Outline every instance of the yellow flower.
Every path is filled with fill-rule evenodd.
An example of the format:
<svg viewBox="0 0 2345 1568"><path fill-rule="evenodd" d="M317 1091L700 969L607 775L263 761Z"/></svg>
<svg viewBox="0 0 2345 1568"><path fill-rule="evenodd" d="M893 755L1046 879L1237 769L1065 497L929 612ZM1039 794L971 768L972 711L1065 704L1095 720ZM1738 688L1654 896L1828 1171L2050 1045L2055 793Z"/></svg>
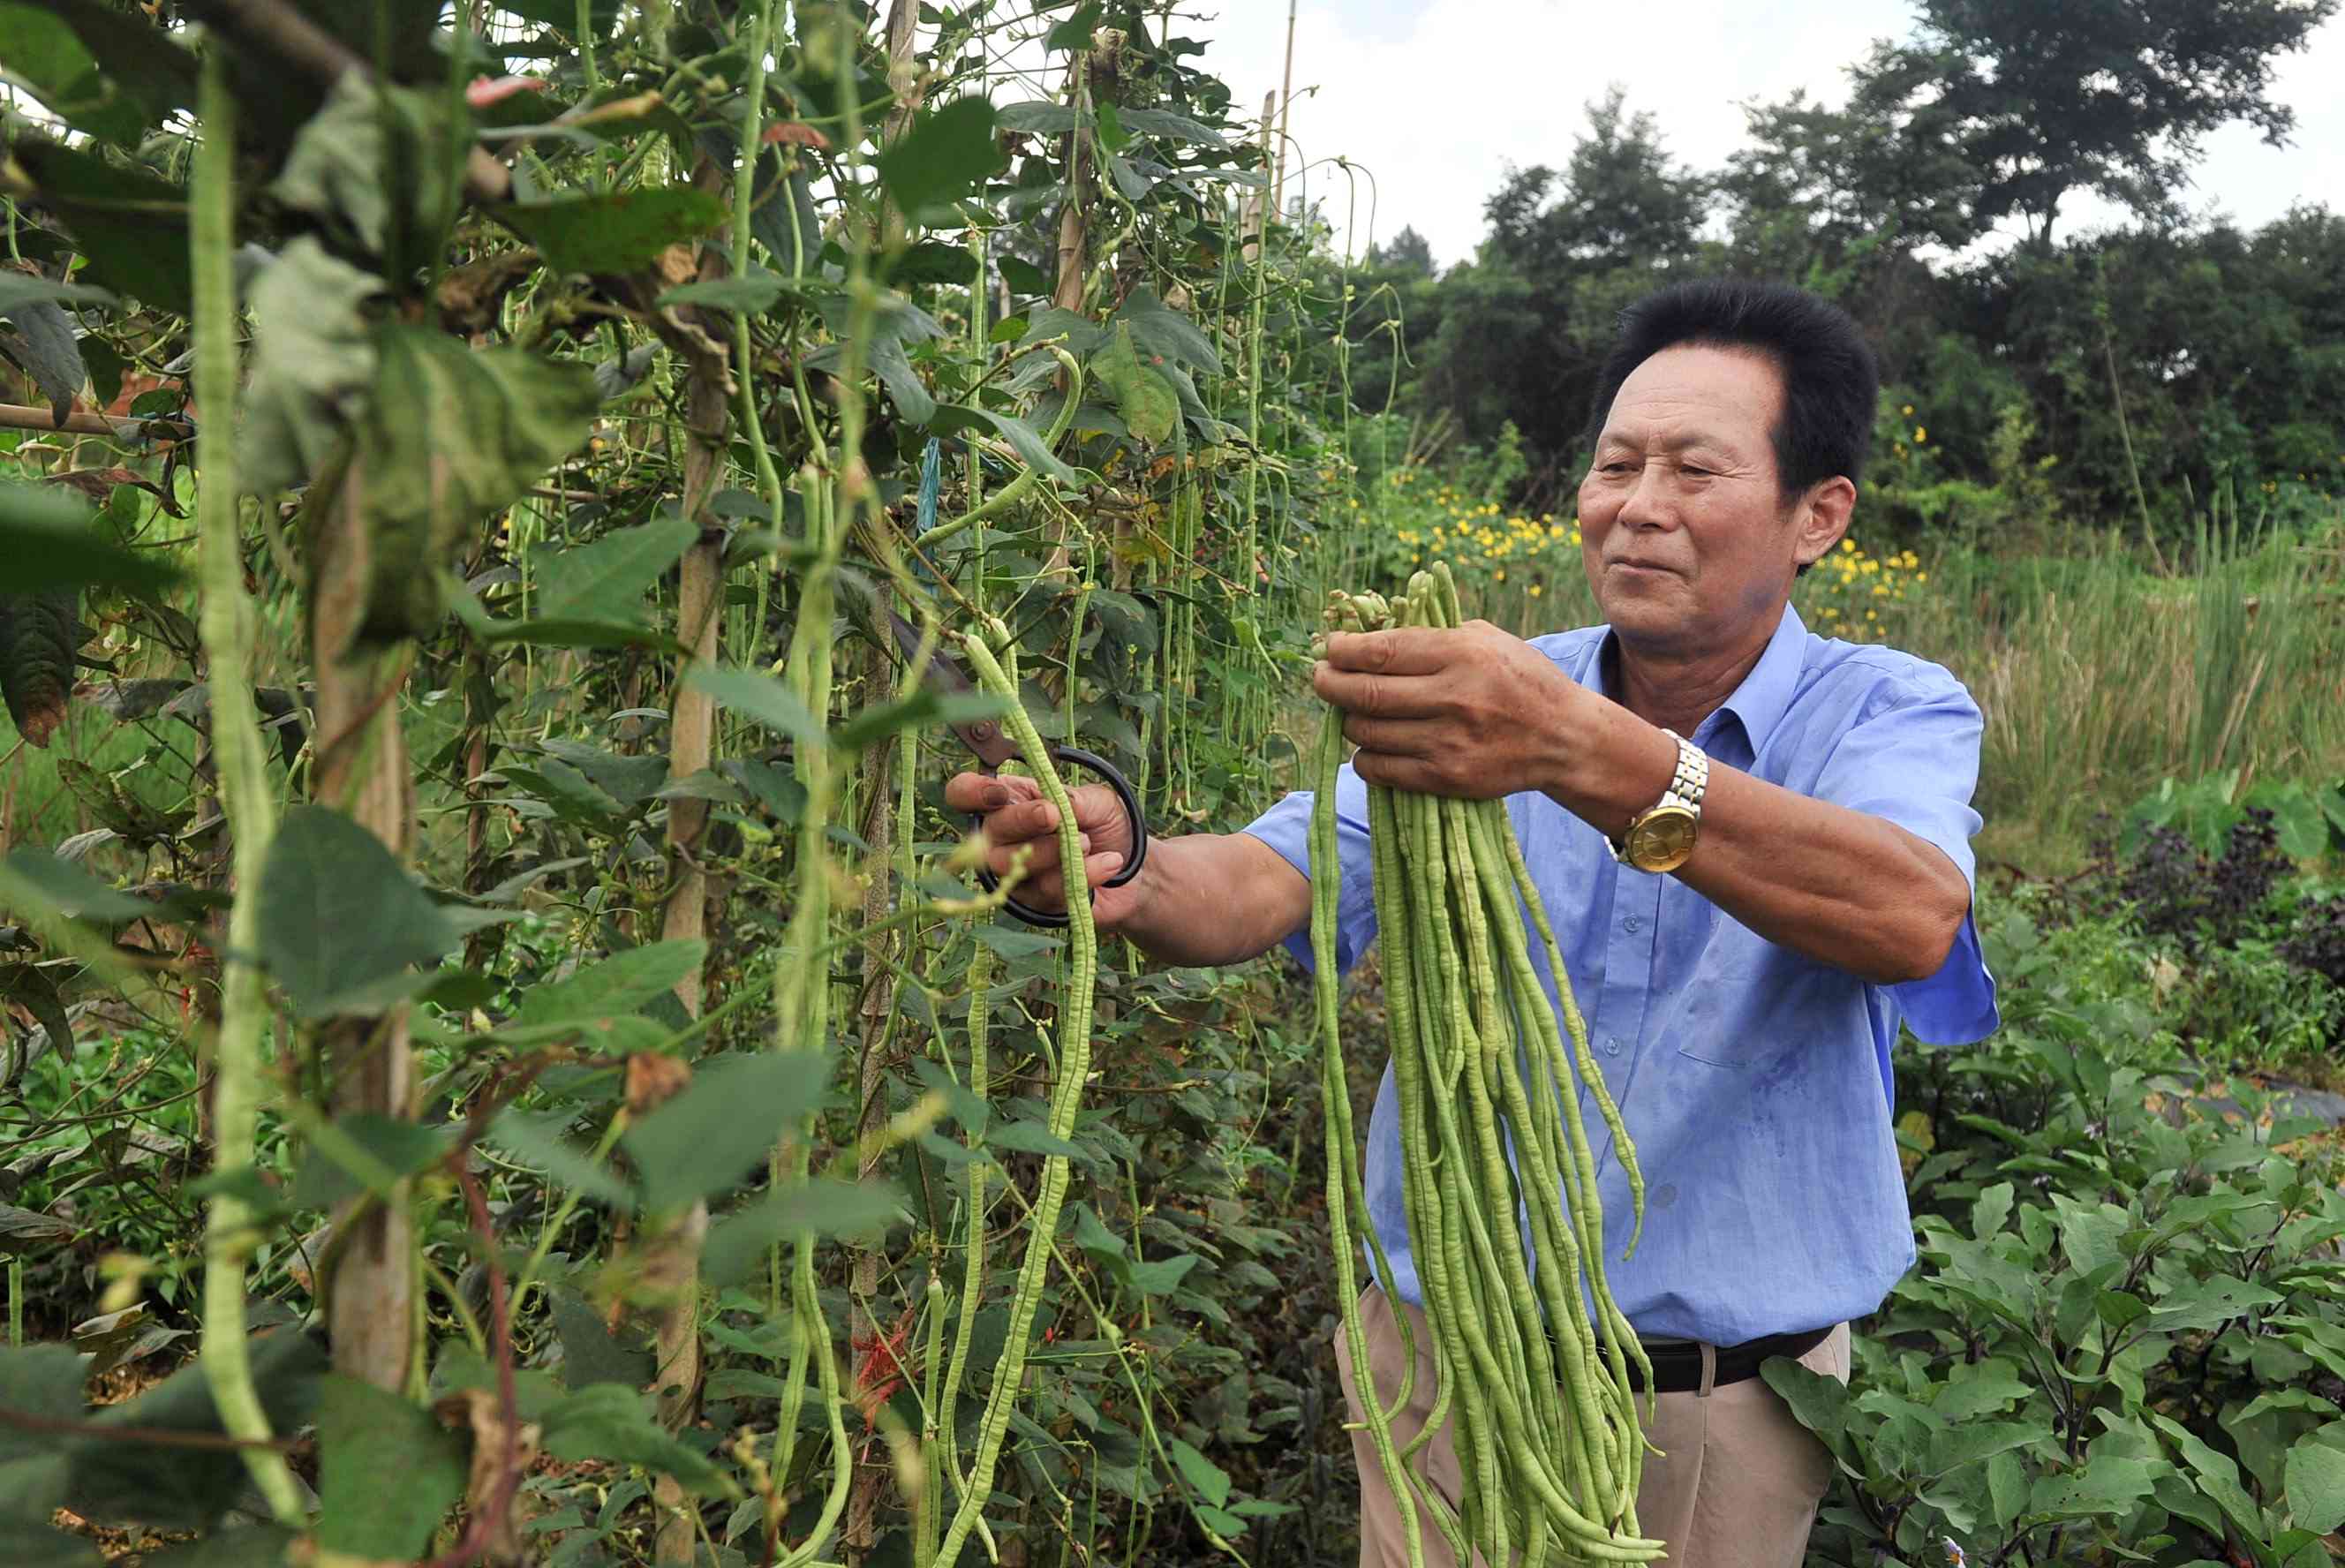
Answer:
<svg viewBox="0 0 2345 1568"><path fill-rule="evenodd" d="M1506 580L1506 572L1502 569L1496 572L1496 581L1503 583Z"/></svg>
<svg viewBox="0 0 2345 1568"><path fill-rule="evenodd" d="M1926 582L1928 580L1928 573L1924 572L1916 572L1915 581L1918 582Z"/></svg>
<svg viewBox="0 0 2345 1568"><path fill-rule="evenodd" d="M1877 621L1877 612L1869 608L1865 613L1865 617L1868 622Z"/></svg>
<svg viewBox="0 0 2345 1568"><path fill-rule="evenodd" d="M1903 406L1901 410L1902 416L1910 417L1915 412L1914 406L1909 403Z"/></svg>
<svg viewBox="0 0 2345 1568"><path fill-rule="evenodd" d="M1856 546L1853 540L1843 538L1841 547L1842 552L1847 553L1855 551Z"/></svg>
<svg viewBox="0 0 2345 1568"><path fill-rule="evenodd" d="M1914 435L1914 440L1916 445L1924 444L1926 440L1926 430L1925 427L1916 425Z"/></svg>
<svg viewBox="0 0 2345 1568"><path fill-rule="evenodd" d="M1528 594L1533 597L1539 597L1543 592L1543 588L1541 584L1535 582L1528 587Z"/></svg>

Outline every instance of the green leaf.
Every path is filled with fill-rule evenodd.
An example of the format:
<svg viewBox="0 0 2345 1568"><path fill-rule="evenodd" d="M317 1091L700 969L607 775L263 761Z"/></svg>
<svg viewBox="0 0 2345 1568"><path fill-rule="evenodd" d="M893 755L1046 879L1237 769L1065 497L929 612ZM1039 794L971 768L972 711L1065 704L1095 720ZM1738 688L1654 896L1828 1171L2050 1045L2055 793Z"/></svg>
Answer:
<svg viewBox="0 0 2345 1568"><path fill-rule="evenodd" d="M1118 321L1109 345L1091 360L1090 369L1114 396L1120 414L1134 438L1152 447L1170 439L1181 421L1178 398L1169 381L1140 359L1129 321Z"/></svg>
<svg viewBox="0 0 2345 1568"><path fill-rule="evenodd" d="M329 254L315 238L305 235L294 240L254 280L249 292L255 327L250 380L239 452L244 482L263 496L298 483L323 469L364 407L376 376L376 345L364 308L384 289L381 279Z"/></svg>
<svg viewBox="0 0 2345 1568"><path fill-rule="evenodd" d="M430 634L442 619L442 572L457 548L488 515L521 497L554 461L584 443L601 400L591 369L579 361L553 361L514 348L472 350L438 330L391 324L378 329L376 384L361 422L348 481L361 486L372 539L365 635L386 642Z"/></svg>
<svg viewBox="0 0 2345 1568"><path fill-rule="evenodd" d="M147 130L177 109L194 107L198 74L196 59L169 32L134 14L113 10L95 0L42 0L39 5L0 4L0 63L66 123L118 146L136 148Z"/></svg>
<svg viewBox="0 0 2345 1568"><path fill-rule="evenodd" d="M1172 363L1189 366L1206 376L1221 374L1221 359L1210 339L1190 318L1167 307L1151 286L1142 285L1134 288L1112 319L1117 324L1130 326L1136 345L1143 354L1161 355ZM1127 122L1141 111L1126 111Z"/></svg>
<svg viewBox="0 0 2345 1568"><path fill-rule="evenodd" d="M632 1391L641 1389L655 1373L655 1354L643 1346L624 1344L605 1328L602 1315L574 1291L561 1290L553 1297L552 1312L563 1355L559 1370L564 1387L574 1391L603 1383L617 1383Z"/></svg>
<svg viewBox="0 0 2345 1568"><path fill-rule="evenodd" d="M76 1231L73 1224L51 1216L0 1203L0 1256L21 1256L50 1251L56 1245L71 1239Z"/></svg>
<svg viewBox="0 0 2345 1568"><path fill-rule="evenodd" d="M940 693L923 685L908 697L880 703L864 710L844 723L832 737L835 744L846 750L858 750L891 736L902 730L941 724L956 724L1000 715L1009 710L1005 700L980 693Z"/></svg>
<svg viewBox="0 0 2345 1568"><path fill-rule="evenodd" d="M303 125L270 191L281 204L336 224L376 255L388 255L392 238L403 235L401 255L391 259L394 275L437 237L442 216L451 209L457 193L453 182L462 167L443 154L451 140L470 139L469 113L456 127L446 125L451 104L447 93L390 86L364 73L348 72L336 81L321 108ZM394 187L393 171L406 187Z"/></svg>
<svg viewBox="0 0 2345 1568"><path fill-rule="evenodd" d="M2285 1495L2293 1524L2325 1535L2345 1523L2345 1451L2323 1440L2345 1423L2332 1423L2329 1429L2305 1436L2289 1449L2285 1466Z"/></svg>
<svg viewBox="0 0 2345 1568"><path fill-rule="evenodd" d="M88 375L70 319L56 301L38 299L21 302L0 310L16 333L11 344L15 359L32 378L49 404L55 422L61 424L81 392Z"/></svg>
<svg viewBox="0 0 2345 1568"><path fill-rule="evenodd" d="M2012 1207L2015 1192L2013 1184L2003 1181L1982 1190L1972 1207L1972 1233L1974 1239L1984 1242L1999 1231Z"/></svg>
<svg viewBox="0 0 2345 1568"><path fill-rule="evenodd" d="M895 1226L902 1217L901 1197L886 1183L811 1180L769 1194L712 1225L702 1251L703 1276L716 1289L739 1281L760 1270L770 1249L784 1239L801 1234L873 1237Z"/></svg>
<svg viewBox="0 0 2345 1568"><path fill-rule="evenodd" d="M29 175L45 202L71 232L80 251L89 258L84 276L92 282L173 313L186 315L193 309L185 190L148 173L122 167L89 151L27 137L17 140L11 151L15 163Z"/></svg>
<svg viewBox="0 0 2345 1568"><path fill-rule="evenodd" d="M44 5L0 4L0 64L66 124L117 145L134 147L160 116L103 70L64 17L49 14L59 7L57 0ZM137 25L161 47L178 54L160 30L117 15L117 24Z"/></svg>
<svg viewBox="0 0 2345 1568"><path fill-rule="evenodd" d="M1033 135L1055 135L1072 130L1077 125L1076 112L1071 106L1048 101L1030 101L1003 106L998 111L997 123L999 129Z"/></svg>
<svg viewBox="0 0 2345 1568"><path fill-rule="evenodd" d="M1083 0L1069 16L1053 25L1045 39L1045 48L1051 50L1075 51L1090 48L1094 32L1104 12L1103 0Z"/></svg>
<svg viewBox="0 0 2345 1568"><path fill-rule="evenodd" d="M634 527L616 530L587 544L557 549L549 545L532 552L532 564L536 577L533 625L592 624L608 626L638 626L646 622L644 596L697 539L697 527L679 515L665 512Z"/></svg>
<svg viewBox="0 0 2345 1568"><path fill-rule="evenodd" d="M2035 1421L1978 1421L1974 1420L1931 1435L1927 1470L1935 1476L2035 1442L2050 1441L2056 1435L2047 1424Z"/></svg>
<svg viewBox="0 0 2345 1568"><path fill-rule="evenodd" d="M637 1391L614 1383L600 1383L572 1392L545 1411L542 1421L543 1451L553 1458L574 1461L602 1460L671 1475L688 1491L704 1493L730 1490L711 1462L677 1441L656 1423Z"/></svg>
<svg viewBox="0 0 2345 1568"><path fill-rule="evenodd" d="M657 307L694 306L754 316L766 310L780 298L787 287L780 277L761 268L753 268L742 274L687 283L666 290L655 301Z"/></svg>
<svg viewBox="0 0 2345 1568"><path fill-rule="evenodd" d="M515 1022L524 1025L552 1024L615 1013L633 1013L697 971L708 950L705 940L665 941L630 949L581 968L559 982L530 987L524 992Z"/></svg>
<svg viewBox="0 0 2345 1568"><path fill-rule="evenodd" d="M2264 1529L2260 1511L2240 1485L2237 1465L2229 1457L2215 1451L2183 1425L2161 1414L2147 1412L2150 1421L2169 1438L2199 1486L2249 1538L2259 1538Z"/></svg>
<svg viewBox="0 0 2345 1568"><path fill-rule="evenodd" d="M561 1111L539 1116L509 1106L492 1122L484 1140L522 1165L543 1172L550 1181L617 1208L633 1209L634 1194L607 1168L568 1142L563 1135L572 1117Z"/></svg>
<svg viewBox="0 0 2345 1568"><path fill-rule="evenodd" d="M1796 1419L1836 1452L1841 1452L1849 1409L1849 1388L1840 1380L1817 1373L1792 1358L1778 1357L1764 1361L1759 1371L1771 1389L1783 1398Z"/></svg>
<svg viewBox="0 0 2345 1568"><path fill-rule="evenodd" d="M2165 1460L2096 1453L2079 1472L2038 1475L2031 1491L2028 1513L2047 1517L2120 1517L2130 1512L2153 1489L2157 1477L2168 1470Z"/></svg>
<svg viewBox="0 0 2345 1568"><path fill-rule="evenodd" d="M504 205L492 209L496 217L534 245L553 270L563 273L625 273L650 266L668 246L708 234L727 217L730 208L716 197L687 186L624 192L566 197L541 203Z"/></svg>
<svg viewBox="0 0 2345 1568"><path fill-rule="evenodd" d="M1170 1294L1202 1259L1196 1254L1180 1254L1169 1258L1131 1264L1127 1271L1130 1283L1148 1296Z"/></svg>
<svg viewBox="0 0 2345 1568"><path fill-rule="evenodd" d="M296 1176L287 1199L289 1208L322 1210L364 1190L384 1198L395 1197L397 1183L423 1172L445 1158L453 1141L449 1128L426 1126L375 1112L353 1112L310 1130L310 1148Z"/></svg>
<svg viewBox="0 0 2345 1568"><path fill-rule="evenodd" d="M966 405L939 405L927 427L939 436L965 430L989 431L1003 438L1030 467L1039 469L1045 476L1069 485L1076 483L1081 476L1051 452L1040 431L1022 419Z"/></svg>
<svg viewBox="0 0 2345 1568"><path fill-rule="evenodd" d="M5 861L9 870L48 899L55 912L66 917L116 924L158 914L159 906L147 899L105 885L73 864L43 848L26 847L12 851Z"/></svg>
<svg viewBox="0 0 2345 1568"><path fill-rule="evenodd" d="M2005 1531L2026 1511L2029 1496L2028 1480L2023 1461L2017 1452L2006 1451L1995 1455L1988 1461L1987 1474L1989 1503L1997 1530Z"/></svg>
<svg viewBox="0 0 2345 1568"><path fill-rule="evenodd" d="M782 1132L819 1104L831 1066L826 1053L793 1049L719 1057L703 1065L683 1092L629 1128L621 1139L639 1176L647 1211L673 1210L730 1188L766 1156Z"/></svg>
<svg viewBox="0 0 2345 1568"><path fill-rule="evenodd" d="M28 594L0 593L0 695L16 729L28 743L46 749L56 727L64 722L70 701L77 650L83 639L77 589L66 587Z"/></svg>
<svg viewBox="0 0 2345 1568"><path fill-rule="evenodd" d="M1085 1152L1073 1143L1051 1134L1039 1121L1004 1120L990 1131L985 1142L991 1149L1020 1152L1044 1157L1081 1159Z"/></svg>
<svg viewBox="0 0 2345 1568"><path fill-rule="evenodd" d="M309 804L288 812L270 845L260 888L259 942L262 961L301 1017L317 1019L346 1009L418 965L435 961L462 941L462 934L373 835L340 811Z"/></svg>
<svg viewBox="0 0 2345 1568"><path fill-rule="evenodd" d="M119 587L143 592L155 592L178 581L180 573L169 561L149 551L133 551L106 538L93 526L91 510L73 492L58 487L0 481L0 561L5 561L6 591L18 596L86 585Z"/></svg>
<svg viewBox="0 0 2345 1568"><path fill-rule="evenodd" d="M1106 1228L1088 1204L1078 1204L1072 1240L1084 1251L1117 1258L1124 1257L1128 1249L1125 1239Z"/></svg>
<svg viewBox="0 0 2345 1568"><path fill-rule="evenodd" d="M2329 827L2320 804L2301 782L2292 781L2285 785L2251 793L2248 804L2271 810L2279 849L2297 860L2318 860L2329 848Z"/></svg>
<svg viewBox="0 0 2345 1568"><path fill-rule="evenodd" d="M1123 125L1133 133L1214 147L1228 146L1221 133L1194 120L1168 111L1141 108L1126 108L1121 111Z"/></svg>
<svg viewBox="0 0 2345 1568"><path fill-rule="evenodd" d="M1011 289L1017 293L1030 296L1047 294L1051 291L1051 280L1038 267L1021 258L1006 254L995 258L996 268ZM992 342L1014 341L1024 333L1029 324L1024 318L1011 317L995 326L988 339Z"/></svg>
<svg viewBox="0 0 2345 1568"><path fill-rule="evenodd" d="M469 1468L462 1442L421 1406L353 1377L334 1373L323 1378L318 1424L320 1475L320 1546L361 1558L406 1562L424 1554L442 1516L463 1492Z"/></svg>
<svg viewBox="0 0 2345 1568"><path fill-rule="evenodd" d="M247 1481L242 1457L231 1449L165 1448L132 1441L96 1438L76 1446L66 1506L95 1523L134 1523L162 1530L207 1530L235 1502ZM327 1358L319 1344L295 1328L283 1328L249 1340L253 1380L272 1430L286 1433L309 1424ZM193 1362L133 1400L95 1411L97 1426L222 1434L205 1370Z"/></svg>
<svg viewBox="0 0 2345 1568"><path fill-rule="evenodd" d="M1064 938L1046 932L1029 930L1002 923L974 926L971 935L1002 959L1014 959L1058 950L1064 946Z"/></svg>
<svg viewBox="0 0 2345 1568"><path fill-rule="evenodd" d="M1229 1475L1192 1445L1177 1437L1167 1442L1167 1449L1181 1473L1209 1504L1217 1508L1227 1502L1232 1482Z"/></svg>
<svg viewBox="0 0 2345 1568"><path fill-rule="evenodd" d="M918 116L913 124L878 157L878 169L883 185L903 212L915 220L929 210L960 198L990 176L1004 169L1007 162L995 139L995 110L990 100L971 95Z"/></svg>
<svg viewBox="0 0 2345 1568"><path fill-rule="evenodd" d="M824 747L829 740L821 723L807 710L797 695L771 675L746 668L696 665L685 674L686 686L706 693L716 701L807 746Z"/></svg>

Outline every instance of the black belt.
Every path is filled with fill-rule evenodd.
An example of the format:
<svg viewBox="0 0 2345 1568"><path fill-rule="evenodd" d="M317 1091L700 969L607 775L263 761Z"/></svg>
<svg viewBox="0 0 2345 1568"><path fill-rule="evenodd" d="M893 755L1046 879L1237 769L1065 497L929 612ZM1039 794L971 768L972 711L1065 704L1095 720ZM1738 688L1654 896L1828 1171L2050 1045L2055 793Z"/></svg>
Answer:
<svg viewBox="0 0 2345 1568"><path fill-rule="evenodd" d="M1754 1339L1733 1346L1716 1347L1711 1387L1743 1381L1758 1376L1761 1362L1777 1356L1797 1360L1828 1339L1831 1328ZM1645 1343L1644 1351L1652 1366L1655 1388L1660 1393L1698 1392L1702 1385L1702 1345L1689 1341L1674 1343ZM1645 1387L1639 1367L1632 1361L1627 1365L1631 1390L1641 1392Z"/></svg>

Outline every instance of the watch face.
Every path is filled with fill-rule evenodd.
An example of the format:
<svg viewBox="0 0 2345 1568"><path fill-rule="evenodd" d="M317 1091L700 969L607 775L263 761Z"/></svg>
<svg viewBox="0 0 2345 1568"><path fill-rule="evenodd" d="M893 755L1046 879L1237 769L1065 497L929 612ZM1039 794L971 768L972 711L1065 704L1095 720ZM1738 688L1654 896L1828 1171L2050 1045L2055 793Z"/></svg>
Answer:
<svg viewBox="0 0 2345 1568"><path fill-rule="evenodd" d="M1629 832L1627 847L1628 858L1639 869L1656 874L1675 870L1689 858L1696 843L1698 820L1696 814L1684 806L1664 806L1649 813Z"/></svg>

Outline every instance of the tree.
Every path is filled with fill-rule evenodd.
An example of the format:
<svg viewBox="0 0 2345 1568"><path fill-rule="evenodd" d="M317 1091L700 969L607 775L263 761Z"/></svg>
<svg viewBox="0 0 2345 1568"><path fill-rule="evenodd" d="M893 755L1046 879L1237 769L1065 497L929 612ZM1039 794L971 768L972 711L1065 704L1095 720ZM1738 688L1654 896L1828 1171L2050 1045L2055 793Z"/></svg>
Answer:
<svg viewBox="0 0 2345 1568"><path fill-rule="evenodd" d="M1388 246L1370 246L1365 263L1368 268L1384 270L1397 276L1429 278L1434 276L1436 268L1428 242L1412 227L1405 227Z"/></svg>
<svg viewBox="0 0 2345 1568"><path fill-rule="evenodd" d="M1801 90L1777 103L1744 105L1748 138L1714 183L1730 207L1730 249L1738 269L1803 282L1838 295L1851 260L1903 253L1925 244L1959 251L1978 237L1971 210L1978 181L1972 164L1943 137L1926 146L1892 106L1859 97L1844 111L1812 101Z"/></svg>
<svg viewBox="0 0 2345 1568"><path fill-rule="evenodd" d="M2275 58L2303 46L2311 32L2337 10L2340 0L1921 0L1922 22L1913 42L1881 46L1857 74L1857 101L1869 114L1895 116L1911 147L1925 153L1951 144L1981 173L1972 215L1983 228L2015 214L2024 219L2032 247L2047 249L2062 201L2075 188L2087 188L2148 217L2171 208L2173 189L2186 183L2204 134L2236 119L2255 125L2273 146L2284 145L2295 114L2270 96Z"/></svg>
<svg viewBox="0 0 2345 1568"><path fill-rule="evenodd" d="M1686 258L1696 251L1711 190L1708 178L1676 166L1666 152L1655 120L1649 112L1627 113L1624 89L1615 85L1602 101L1588 105L1589 130L1579 137L1561 175L1543 165L1512 172L1485 208L1490 223L1489 245L1494 258L1538 275L1570 267L1599 269L1626 266L1649 267ZM1560 180L1560 196L1551 206L1541 206Z"/></svg>

